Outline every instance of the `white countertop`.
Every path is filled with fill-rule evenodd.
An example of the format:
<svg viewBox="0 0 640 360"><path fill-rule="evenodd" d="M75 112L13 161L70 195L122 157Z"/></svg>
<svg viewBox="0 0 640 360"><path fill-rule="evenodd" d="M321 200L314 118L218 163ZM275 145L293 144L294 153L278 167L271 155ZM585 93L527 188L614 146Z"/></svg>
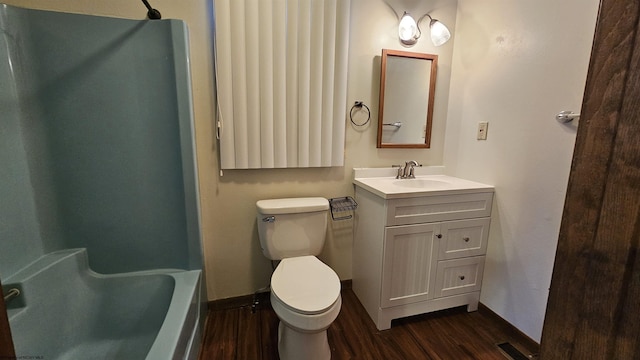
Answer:
<svg viewBox="0 0 640 360"><path fill-rule="evenodd" d="M354 184L385 199L406 198L410 197L436 195L448 195L487 192L494 192L493 186L463 179L440 174L432 174L440 171L439 167L423 168L416 167L416 179L396 179L397 169L393 168L367 169L354 169Z"/></svg>

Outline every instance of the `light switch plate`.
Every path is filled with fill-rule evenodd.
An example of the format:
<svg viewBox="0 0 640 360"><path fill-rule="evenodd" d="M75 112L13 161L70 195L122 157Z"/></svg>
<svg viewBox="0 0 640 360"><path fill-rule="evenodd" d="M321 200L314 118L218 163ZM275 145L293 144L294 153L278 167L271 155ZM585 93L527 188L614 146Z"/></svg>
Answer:
<svg viewBox="0 0 640 360"><path fill-rule="evenodd" d="M478 123L477 140L485 140L487 139L488 123L489 122L480 122Z"/></svg>

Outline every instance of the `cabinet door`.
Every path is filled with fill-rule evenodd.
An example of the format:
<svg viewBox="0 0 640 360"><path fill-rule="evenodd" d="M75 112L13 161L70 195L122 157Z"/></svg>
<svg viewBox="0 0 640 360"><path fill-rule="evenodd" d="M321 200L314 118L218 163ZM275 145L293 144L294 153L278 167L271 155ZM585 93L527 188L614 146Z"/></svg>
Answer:
<svg viewBox="0 0 640 360"><path fill-rule="evenodd" d="M433 298L435 275L437 265L438 243L435 235L439 233L439 227L436 223L404 226L386 227L385 232L382 277L381 306L383 308L427 300Z"/></svg>
<svg viewBox="0 0 640 360"><path fill-rule="evenodd" d="M488 234L489 230L490 218L481 218L479 219L474 219L443 222L440 229L442 235L439 246L439 259L442 260L481 255L486 254Z"/></svg>

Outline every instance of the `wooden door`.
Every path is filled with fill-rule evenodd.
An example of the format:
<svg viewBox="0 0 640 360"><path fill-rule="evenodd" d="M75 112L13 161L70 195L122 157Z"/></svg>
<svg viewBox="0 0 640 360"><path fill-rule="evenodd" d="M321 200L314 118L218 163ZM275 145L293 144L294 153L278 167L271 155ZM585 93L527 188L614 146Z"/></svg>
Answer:
<svg viewBox="0 0 640 360"><path fill-rule="evenodd" d="M602 0L596 30L581 115L557 250L541 344L541 359L638 359L640 348L640 256L638 252L640 240L640 34L639 29L640 0Z"/></svg>

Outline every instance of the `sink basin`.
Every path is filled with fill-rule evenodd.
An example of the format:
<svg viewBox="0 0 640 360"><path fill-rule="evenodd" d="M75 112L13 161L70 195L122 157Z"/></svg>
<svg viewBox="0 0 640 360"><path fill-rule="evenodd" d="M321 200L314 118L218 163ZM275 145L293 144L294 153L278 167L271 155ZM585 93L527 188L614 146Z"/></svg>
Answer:
<svg viewBox="0 0 640 360"><path fill-rule="evenodd" d="M357 186L385 199L402 198L431 195L447 195L482 192L494 192L493 186L488 185L450 176L437 174L422 175L416 172L416 178L412 179L396 179L395 176L397 169L393 168L373 168L374 172L369 169L356 169L353 183ZM416 168L416 171L424 169L422 168Z"/></svg>
<svg viewBox="0 0 640 360"><path fill-rule="evenodd" d="M397 186L411 188L444 188L450 185L452 183L444 180L425 179L421 179L417 178L415 179L405 179L393 181L392 184Z"/></svg>

